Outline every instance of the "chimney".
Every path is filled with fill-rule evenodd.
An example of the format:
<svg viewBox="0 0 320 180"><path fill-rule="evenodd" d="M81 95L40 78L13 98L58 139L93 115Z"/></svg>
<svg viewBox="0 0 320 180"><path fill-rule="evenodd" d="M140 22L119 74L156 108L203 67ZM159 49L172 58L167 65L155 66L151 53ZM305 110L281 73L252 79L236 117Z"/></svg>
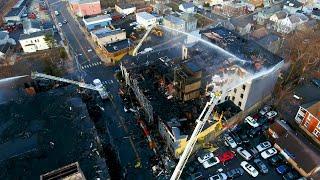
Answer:
<svg viewBox="0 0 320 180"><path fill-rule="evenodd" d="M182 60L186 60L188 57L188 50L186 46L184 45L182 45Z"/></svg>

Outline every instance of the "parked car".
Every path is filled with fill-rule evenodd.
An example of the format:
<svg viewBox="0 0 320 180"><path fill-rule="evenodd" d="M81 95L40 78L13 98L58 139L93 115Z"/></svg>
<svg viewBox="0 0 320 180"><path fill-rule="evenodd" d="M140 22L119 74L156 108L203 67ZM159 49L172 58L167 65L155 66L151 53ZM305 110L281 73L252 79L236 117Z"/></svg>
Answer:
<svg viewBox="0 0 320 180"><path fill-rule="evenodd" d="M249 142L249 139L246 133L242 133L241 132L240 137L242 141L242 142L247 143Z"/></svg>
<svg viewBox="0 0 320 180"><path fill-rule="evenodd" d="M234 169L233 169L227 172L226 174L229 179L237 178L238 177L243 175L244 174L244 170L241 168L236 168Z"/></svg>
<svg viewBox="0 0 320 180"><path fill-rule="evenodd" d="M289 171L289 172L282 176L284 180L295 180L299 178L300 176L298 172L294 171Z"/></svg>
<svg viewBox="0 0 320 180"><path fill-rule="evenodd" d="M209 159L208 160L203 162L203 166L204 168L208 168L213 166L219 163L220 161L218 157L213 157Z"/></svg>
<svg viewBox="0 0 320 180"><path fill-rule="evenodd" d="M279 174L283 174L287 173L290 169L290 167L286 165L281 165L277 167L276 170Z"/></svg>
<svg viewBox="0 0 320 180"><path fill-rule="evenodd" d="M227 180L227 175L224 173L221 173L217 174L213 176L209 177L209 180Z"/></svg>
<svg viewBox="0 0 320 180"><path fill-rule="evenodd" d="M277 154L277 150L274 148L269 148L271 149L266 150L261 153L261 156L265 159L266 159L276 154Z"/></svg>
<svg viewBox="0 0 320 180"><path fill-rule="evenodd" d="M196 180L205 179L201 172L197 172L191 175L191 180Z"/></svg>
<svg viewBox="0 0 320 180"><path fill-rule="evenodd" d="M259 154L260 153L256 150L257 149L253 147L249 149L249 151L252 155L253 157L257 157Z"/></svg>
<svg viewBox="0 0 320 180"><path fill-rule="evenodd" d="M57 17L60 13L58 11L54 11L54 12Z"/></svg>
<svg viewBox="0 0 320 180"><path fill-rule="evenodd" d="M255 137L255 136L260 134L261 132L262 134L262 126L260 126L249 130L247 133L249 136L250 137L252 138Z"/></svg>
<svg viewBox="0 0 320 180"><path fill-rule="evenodd" d="M202 163L215 156L214 155L214 154L210 152L206 152L208 153L202 153L197 157L199 158L197 158L200 163Z"/></svg>
<svg viewBox="0 0 320 180"><path fill-rule="evenodd" d="M67 20L63 20L63 24L65 24L69 22Z"/></svg>
<svg viewBox="0 0 320 180"><path fill-rule="evenodd" d="M61 27L62 27L62 23L58 23L58 26Z"/></svg>
<svg viewBox="0 0 320 180"><path fill-rule="evenodd" d="M271 107L269 106L264 106L259 112L260 115L264 115L270 111L271 109Z"/></svg>
<svg viewBox="0 0 320 180"><path fill-rule="evenodd" d="M242 161L240 164L242 168L246 171L253 177L257 177L259 173L255 168L246 161Z"/></svg>
<svg viewBox="0 0 320 180"><path fill-rule="evenodd" d="M263 116L259 118L258 121L259 124L266 124L270 121L269 120L267 117Z"/></svg>
<svg viewBox="0 0 320 180"><path fill-rule="evenodd" d="M282 164L282 159L280 155L276 155L272 156L272 157L268 159L271 165L276 166L280 164L281 162Z"/></svg>
<svg viewBox="0 0 320 180"><path fill-rule="evenodd" d="M259 125L256 120L254 120L251 116L247 116L245 119L245 122L249 124L251 126L255 128L259 126Z"/></svg>
<svg viewBox="0 0 320 180"><path fill-rule="evenodd" d="M238 135L232 132L231 131L230 135L234 141L235 141L237 145L241 145L242 143L242 141Z"/></svg>
<svg viewBox="0 0 320 180"><path fill-rule="evenodd" d="M237 150L238 154L244 158L244 159L249 160L252 158L252 155L246 150L241 147L238 147Z"/></svg>
<svg viewBox="0 0 320 180"><path fill-rule="evenodd" d="M227 147L228 146L232 148L236 148L237 146L236 142L228 135L226 135L224 139L225 139L225 143Z"/></svg>
<svg viewBox="0 0 320 180"><path fill-rule="evenodd" d="M271 119L277 116L277 112L275 111L271 111L267 113L266 116L268 119Z"/></svg>
<svg viewBox="0 0 320 180"><path fill-rule="evenodd" d="M271 148L272 145L271 144L269 141L264 141L266 142L261 143L256 146L256 149L260 152L261 152L269 148Z"/></svg>
<svg viewBox="0 0 320 180"><path fill-rule="evenodd" d="M219 158L219 159L221 163L224 163L233 159L235 155L234 154L232 151L227 151L217 157Z"/></svg>
<svg viewBox="0 0 320 180"><path fill-rule="evenodd" d="M268 169L266 165L267 164L265 164L259 159L254 159L254 162L255 164L258 168L261 173L267 174L268 173Z"/></svg>

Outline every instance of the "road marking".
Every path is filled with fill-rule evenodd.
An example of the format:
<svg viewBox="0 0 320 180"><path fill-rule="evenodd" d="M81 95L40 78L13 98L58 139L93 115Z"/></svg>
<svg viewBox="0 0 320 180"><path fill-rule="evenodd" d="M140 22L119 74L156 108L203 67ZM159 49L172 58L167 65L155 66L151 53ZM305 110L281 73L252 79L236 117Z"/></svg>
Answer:
<svg viewBox="0 0 320 180"><path fill-rule="evenodd" d="M95 62L93 63L81 66L82 69L85 69L97 66L103 64L100 62Z"/></svg>

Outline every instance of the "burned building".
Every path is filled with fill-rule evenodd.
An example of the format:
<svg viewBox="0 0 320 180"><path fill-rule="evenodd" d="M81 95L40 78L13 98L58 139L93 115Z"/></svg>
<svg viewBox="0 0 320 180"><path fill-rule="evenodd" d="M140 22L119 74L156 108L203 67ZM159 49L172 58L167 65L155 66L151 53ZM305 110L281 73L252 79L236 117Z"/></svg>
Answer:
<svg viewBox="0 0 320 180"><path fill-rule="evenodd" d="M189 136L194 128L197 119L203 108L210 92L223 92L222 97L214 111L219 111L219 105L224 106L230 103L240 108L233 112L239 112L239 110L246 110L272 93L277 77L277 72L283 63L281 58L272 54L256 43L242 38L234 32L219 27L202 32L202 37L208 41L200 40L192 44L186 45L180 42L181 46L168 47L159 51L153 51L133 57L129 57L125 59L120 63L121 71L127 85L132 89L145 112L148 119L148 123L157 124L160 134L163 138L169 150L177 157L182 153L187 143ZM198 136L198 142L208 142L213 135L221 128L223 123L221 114L213 113L203 130ZM231 117L235 114L233 114L227 117ZM229 108L223 107L224 110Z"/></svg>

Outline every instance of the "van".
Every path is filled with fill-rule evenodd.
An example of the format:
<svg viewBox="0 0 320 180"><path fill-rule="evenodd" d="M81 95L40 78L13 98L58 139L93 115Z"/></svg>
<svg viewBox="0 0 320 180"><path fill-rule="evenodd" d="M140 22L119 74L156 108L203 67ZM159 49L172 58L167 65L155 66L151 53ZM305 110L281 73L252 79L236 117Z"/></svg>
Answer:
<svg viewBox="0 0 320 180"><path fill-rule="evenodd" d="M242 156L245 160L249 161L252 157L252 155L246 150L241 147L238 147L237 150L238 154Z"/></svg>

